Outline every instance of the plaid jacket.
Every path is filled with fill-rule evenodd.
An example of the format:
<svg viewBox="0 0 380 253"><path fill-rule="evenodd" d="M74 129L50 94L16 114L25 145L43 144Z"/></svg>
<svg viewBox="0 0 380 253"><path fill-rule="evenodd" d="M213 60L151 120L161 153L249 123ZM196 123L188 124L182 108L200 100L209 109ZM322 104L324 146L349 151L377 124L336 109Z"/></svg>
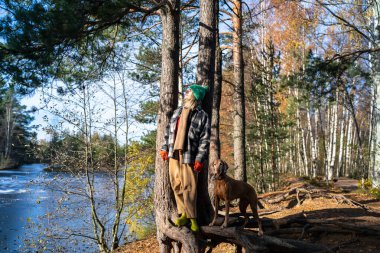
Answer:
<svg viewBox="0 0 380 253"><path fill-rule="evenodd" d="M188 132L185 144L186 149L183 153L183 163L192 164L196 161L203 163L207 159L209 143L210 135L210 123L209 118L207 113L199 107L198 107L193 110L189 116L188 123ZM177 121L182 111L182 107L175 110L169 124L166 128L165 135L165 142L163 146L162 145L162 150L168 151L168 157L173 158L174 145L176 130Z"/></svg>

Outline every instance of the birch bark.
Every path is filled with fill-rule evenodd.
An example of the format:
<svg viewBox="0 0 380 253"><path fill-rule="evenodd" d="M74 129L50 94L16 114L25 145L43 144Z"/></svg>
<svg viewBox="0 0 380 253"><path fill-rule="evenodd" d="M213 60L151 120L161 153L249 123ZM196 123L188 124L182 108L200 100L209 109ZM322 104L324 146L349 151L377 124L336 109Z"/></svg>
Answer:
<svg viewBox="0 0 380 253"><path fill-rule="evenodd" d="M351 156L352 144L352 140L353 130L352 132L353 126L353 120L351 115L348 115L349 119L348 120L347 139L346 146L347 146L346 151L346 155L345 172L345 176L348 176L351 168Z"/></svg>
<svg viewBox="0 0 380 253"><path fill-rule="evenodd" d="M337 167L336 172L336 176L337 178L341 176L343 171L343 161L344 143L344 137L345 119L344 121L345 109L343 105L342 108L342 117L340 123L340 131L339 150L339 155Z"/></svg>
<svg viewBox="0 0 380 253"><path fill-rule="evenodd" d="M374 154L374 165L372 179L373 177L373 188L380 188L380 147L379 149L380 141L380 113L379 109L380 103L380 96L377 95L380 94L380 51L375 51L372 56L372 65L373 69L372 73L373 77L373 85L376 92L374 111L375 119L374 132L375 130L374 139L375 137ZM374 25L374 33L375 41L373 46L376 48L380 48L380 0L375 0L377 1L373 1Z"/></svg>
<svg viewBox="0 0 380 253"><path fill-rule="evenodd" d="M333 179L334 175L335 166L336 154L336 143L337 137L338 123L337 119L338 109L338 101L339 97L338 96L339 94L337 89L336 97L336 101L332 109L332 131L330 135L331 141L330 159L328 179L331 180Z"/></svg>
<svg viewBox="0 0 380 253"><path fill-rule="evenodd" d="M313 178L315 178L317 174L317 153L316 148L317 150L315 134L316 135L318 133L314 133L313 130L311 120L311 112L309 108L308 107L307 114L308 130L310 134L310 138L311 154L311 174ZM317 126L315 129L317 130Z"/></svg>

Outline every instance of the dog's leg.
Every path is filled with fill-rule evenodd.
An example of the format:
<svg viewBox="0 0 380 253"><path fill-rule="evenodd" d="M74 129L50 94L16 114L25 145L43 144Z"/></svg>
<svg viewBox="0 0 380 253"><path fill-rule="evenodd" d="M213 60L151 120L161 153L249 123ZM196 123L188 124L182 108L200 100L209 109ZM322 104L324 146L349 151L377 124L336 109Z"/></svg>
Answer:
<svg viewBox="0 0 380 253"><path fill-rule="evenodd" d="M253 216L254 216L258 224L259 232L258 230L258 235L261 236L263 235L263 231L261 222L259 218L258 213L257 201L252 200L250 204L252 212L253 212Z"/></svg>
<svg viewBox="0 0 380 253"><path fill-rule="evenodd" d="M229 200L226 199L225 202L226 209L225 213L225 217L224 222L221 226L222 229L228 226L229 212L229 204L230 204Z"/></svg>
<svg viewBox="0 0 380 253"><path fill-rule="evenodd" d="M240 199L239 208L241 213L244 214L245 219L244 222L243 227L245 227L248 221L249 216L246 211L247 207L248 207L249 203L248 201L244 199Z"/></svg>
<svg viewBox="0 0 380 253"><path fill-rule="evenodd" d="M215 210L213 219L211 223L210 222L209 226L214 226L215 223L218 215L219 203L219 199L216 195L214 198L214 200Z"/></svg>

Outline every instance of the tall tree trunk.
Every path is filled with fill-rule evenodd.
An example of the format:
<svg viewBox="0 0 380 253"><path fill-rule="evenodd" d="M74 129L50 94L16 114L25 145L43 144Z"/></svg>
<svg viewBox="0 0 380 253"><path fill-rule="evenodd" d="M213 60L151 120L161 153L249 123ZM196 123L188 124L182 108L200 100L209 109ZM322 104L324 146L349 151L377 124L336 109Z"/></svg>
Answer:
<svg viewBox="0 0 380 253"><path fill-rule="evenodd" d="M349 119L349 114L345 114L345 118L344 120L345 122L344 137L343 143L344 147L343 159L342 163L342 175L345 176L346 176L347 166L347 150L349 149L348 144L348 137ZM345 109L346 111L346 108Z"/></svg>
<svg viewBox="0 0 380 253"><path fill-rule="evenodd" d="M274 104L275 103L274 98L274 92L272 78L270 78L268 83L270 84L269 101L270 115L271 141L271 152L272 182L274 191L277 188L279 180L279 175L277 165L277 140L275 135L276 125L277 120L276 119L277 116L275 111Z"/></svg>
<svg viewBox="0 0 380 253"><path fill-rule="evenodd" d="M351 158L352 142L353 130L352 132L353 126L353 122L352 117L349 113L348 117L349 117L348 121L347 138L346 147L347 145L346 154L346 161L345 168L346 166L345 172L345 176L348 176L351 171Z"/></svg>
<svg viewBox="0 0 380 253"><path fill-rule="evenodd" d="M298 175L302 175L305 170L305 160L303 148L301 146L303 143L303 135L304 137L303 130L301 124L301 115L300 110L298 105L297 107L296 115L297 125L297 130L296 134L297 142L297 147L298 167ZM298 102L299 98L299 92L298 88L295 88L295 96Z"/></svg>
<svg viewBox="0 0 380 253"><path fill-rule="evenodd" d="M118 155L118 124L117 117L118 105L116 88L117 86L115 78L113 78L113 84L112 91L113 89L113 94L112 98L114 114L113 131L113 139L114 165L113 170L115 197L115 219L113 223L112 229L112 233L111 250L115 250L119 246L119 242L118 231L121 217L121 213L123 208L124 199L121 199L120 188L119 176Z"/></svg>
<svg viewBox="0 0 380 253"><path fill-rule="evenodd" d="M324 159L324 164L323 168L325 168L324 175L325 173L326 180L328 180L327 177L328 179L326 172L327 174L326 166L328 154L326 146L326 137L323 124L324 123L322 117L320 105L318 107L318 114L320 125L319 123L320 128L319 128L321 136L322 136L322 143ZM326 122L326 119L325 120Z"/></svg>
<svg viewBox="0 0 380 253"><path fill-rule="evenodd" d="M351 146L350 152L351 160L351 169L350 167L351 172L357 174L357 150L355 149L356 137L356 133L354 123L352 123L352 133L351 142L350 146ZM354 118L353 121L351 122L354 122Z"/></svg>
<svg viewBox="0 0 380 253"><path fill-rule="evenodd" d="M306 113L307 113L308 130L310 134L310 138L311 156L311 174L313 178L315 178L317 174L317 153L316 149L317 149L315 134L313 131L311 120L311 115L310 105L309 105ZM315 125L315 129L317 129L317 128Z"/></svg>
<svg viewBox="0 0 380 253"><path fill-rule="evenodd" d="M332 134L333 130L332 115L331 102L327 107L327 119L326 126L327 124L328 133L325 133L329 136L326 136L327 140L327 151L325 159L325 171L326 179L329 180L331 179L330 172L330 163L331 159L332 141Z"/></svg>
<svg viewBox="0 0 380 253"><path fill-rule="evenodd" d="M200 0L199 43L198 61L197 72L197 83L209 87L209 91L203 102L203 108L208 114L211 119L212 125L212 131L211 135L212 139L210 145L212 156L209 162L215 160L217 153L214 149L217 147L219 138L218 133L218 122L213 121L213 115L215 115L217 120L219 120L219 112L221 91L221 87L219 85L217 92L219 96L215 96L214 91L215 58L216 36L216 10L217 6L214 0ZM209 193L213 195L213 189L208 189L208 182L210 177L207 165L205 167L200 174L199 172L198 181L198 219L201 224L208 224L211 220L213 212L211 205Z"/></svg>
<svg viewBox="0 0 380 253"><path fill-rule="evenodd" d="M216 20L215 24L216 28L215 41L215 65L214 84L214 88L212 96L213 97L212 102L211 130L210 149L210 161L212 161L216 158L220 158L220 147L219 130L220 113L219 115L220 108L222 88L222 51L220 47L219 36L219 20L218 16L219 10L219 1L215 1L215 11L216 15L215 16Z"/></svg>
<svg viewBox="0 0 380 253"><path fill-rule="evenodd" d="M307 138L307 130L306 132L304 128L302 128L302 145L304 161L304 175L309 176L309 161L307 153L307 146L306 142Z"/></svg>
<svg viewBox="0 0 380 253"><path fill-rule="evenodd" d="M337 167L336 172L336 176L337 178L341 176L343 172L343 162L344 144L344 139L345 117L345 113L344 100L342 103L342 116L340 122L341 122L340 127L340 131L339 150L339 155Z"/></svg>
<svg viewBox="0 0 380 253"><path fill-rule="evenodd" d="M211 129L210 147L209 162L213 162L215 159L220 158L220 108L222 89L222 51L220 47L219 36L219 1L214 1L215 5L215 22L214 26L215 28L215 66L214 81L212 99ZM214 181L209 178L209 182L208 190L211 202L212 206L214 202ZM214 171L209 171L209 177L213 172Z"/></svg>
<svg viewBox="0 0 380 253"><path fill-rule="evenodd" d="M336 153L336 144L338 125L337 117L338 111L338 90L337 92L336 99L337 101L335 102L331 111L332 115L331 116L332 120L331 125L331 131L330 135L331 141L330 140L331 147L330 152L330 156L329 160L330 162L329 166L328 179L331 180L333 179L335 167Z"/></svg>
<svg viewBox="0 0 380 253"><path fill-rule="evenodd" d="M299 125L299 121L297 118L297 130L296 135L297 151L296 155L297 159L297 171L296 175L301 176L303 168L303 163L301 147L301 135Z"/></svg>
<svg viewBox="0 0 380 253"><path fill-rule="evenodd" d="M319 142L320 138L319 133L320 132L318 127L320 123L320 119L319 114L316 110L314 114L315 134L315 148L317 161L316 166L316 175L318 175L319 165L318 161L321 152L319 148Z"/></svg>
<svg viewBox="0 0 380 253"><path fill-rule="evenodd" d="M162 59L162 67L160 87L160 105L158 115L156 145L155 176L155 187L154 189L155 197L154 201L155 205L157 233L157 239L159 243L161 253L171 251L171 240L179 241L182 245L185 252L198 252L199 250L197 241L194 235L186 229L180 229L172 225L169 220L174 218L176 215L175 201L170 187L168 166L168 162L163 162L161 158L158 154L164 141L164 136L166 127L169 123L172 114L178 103L178 92L179 50L179 32L180 4L180 0L168 0L168 3L160 9L160 15L162 22L162 47L161 51Z"/></svg>
<svg viewBox="0 0 380 253"><path fill-rule="evenodd" d="M345 90L346 96L348 104L350 108L350 110L355 128L353 130L355 131L357 138L358 149L357 150L357 162L360 175L363 179L368 177L369 176L365 173L368 171L365 167L363 157L363 149L362 140L360 132L360 128L356 115L354 103L354 98L353 100L347 90L346 88ZM353 95L355 95L354 92Z"/></svg>
<svg viewBox="0 0 380 253"><path fill-rule="evenodd" d="M245 114L244 91L244 68L242 46L242 0L233 0L233 15L232 19L233 27L233 45L234 83L234 88L233 99L234 103L233 124L234 161L235 167L235 174L234 172L235 179L247 181L245 157Z"/></svg>
<svg viewBox="0 0 380 253"><path fill-rule="evenodd" d="M375 113L376 107L375 109L376 104L376 100L377 94L376 88L373 82L372 87L371 104L370 115L369 136L369 163L368 174L373 180L374 174L374 170L376 154L376 136L375 129L376 131ZM373 66L371 62L371 70L372 76L374 73Z"/></svg>
<svg viewBox="0 0 380 253"><path fill-rule="evenodd" d="M372 179L373 177L373 188L380 188L380 147L379 149L380 141L380 113L379 109L380 103L380 52L377 51L372 54L372 67L373 69L372 73L373 83L373 87L377 91L373 93L376 94L376 99L374 109L375 107L374 113L375 117L374 130L375 145L374 146L374 165ZM377 1L373 1L374 29L374 33L375 41L373 47L378 49L380 46L380 0L375 0Z"/></svg>
<svg viewBox="0 0 380 253"><path fill-rule="evenodd" d="M218 53L217 58L215 57L216 47L216 9L219 1L207 0L200 0L200 14L199 47L197 73L197 83L201 85L209 87L209 91L203 102L203 109L208 113L212 120L212 127L210 149L210 161L218 157L219 157L219 113L221 94L221 59L219 56L221 53L219 46L219 39L218 42ZM218 84L215 90L214 81L215 77Z"/></svg>
<svg viewBox="0 0 380 253"><path fill-rule="evenodd" d="M179 94L178 102L178 106L182 106L184 96L183 93L184 84L183 75L183 65L184 61L182 52L183 48L183 26L181 16L180 14L179 29L179 62L178 81L178 96Z"/></svg>
<svg viewBox="0 0 380 253"><path fill-rule="evenodd" d="M12 139L14 127L13 107L14 99L14 87L13 85L8 89L7 99L5 107L5 126L6 130L5 137L5 146L4 157L6 163L9 158L11 153L12 147Z"/></svg>

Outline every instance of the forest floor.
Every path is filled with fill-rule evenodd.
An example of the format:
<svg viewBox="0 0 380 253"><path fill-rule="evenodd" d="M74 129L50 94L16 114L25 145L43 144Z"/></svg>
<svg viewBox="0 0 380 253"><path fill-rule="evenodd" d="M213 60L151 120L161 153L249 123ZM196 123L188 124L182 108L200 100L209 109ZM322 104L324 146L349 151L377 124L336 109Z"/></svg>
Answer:
<svg viewBox="0 0 380 253"><path fill-rule="evenodd" d="M380 253L380 200L358 189L358 181L346 178L340 178L328 191L321 182L320 186L298 179L288 179L288 186L280 191L259 195L260 200L266 208L258 211L261 219L273 220L284 224L293 218L301 218L307 220L308 223L302 227L294 227L292 224L285 229L274 230L266 231L264 225L264 234L283 238L296 239L319 244L327 245L331 248L335 248L335 252L344 253L356 253L360 252L369 253ZM129 243L120 248L117 252L122 253L150 253L159 252L157 240L153 235L149 238ZM234 247L226 243L221 243L211 252L225 253L234 252ZM237 208L232 208L232 212L237 212ZM219 211L220 214L224 212Z"/></svg>

